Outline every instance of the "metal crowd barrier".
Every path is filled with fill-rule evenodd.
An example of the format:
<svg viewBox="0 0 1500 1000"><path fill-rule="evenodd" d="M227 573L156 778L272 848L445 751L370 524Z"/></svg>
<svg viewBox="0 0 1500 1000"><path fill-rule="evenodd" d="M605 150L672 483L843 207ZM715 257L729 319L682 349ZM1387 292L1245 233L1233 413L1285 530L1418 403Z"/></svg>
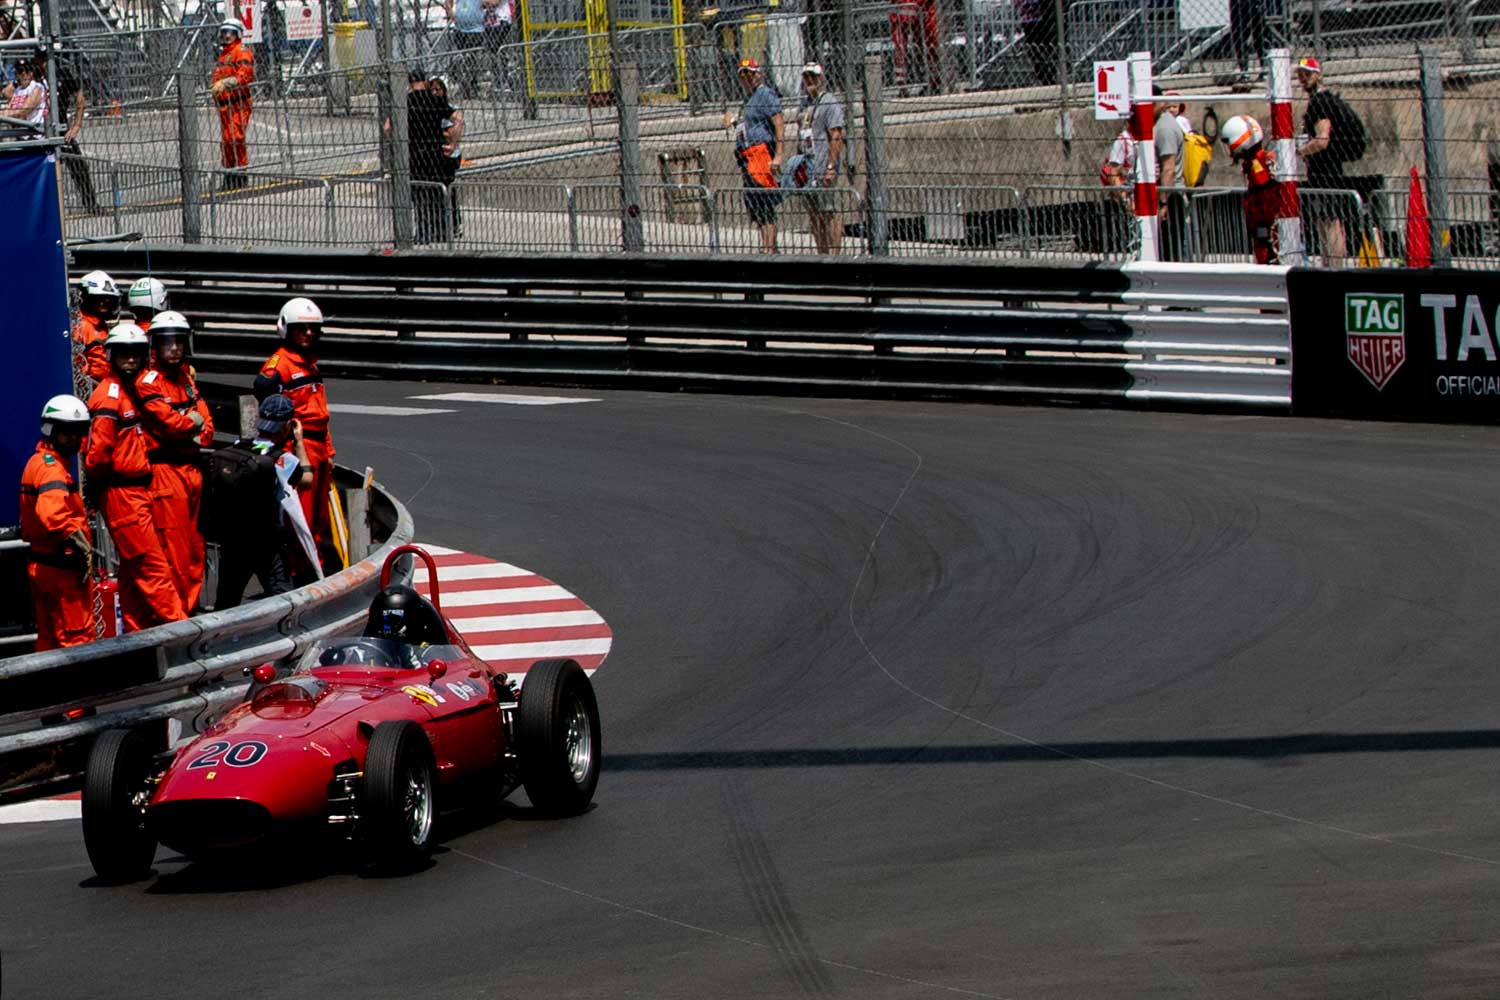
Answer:
<svg viewBox="0 0 1500 1000"><path fill-rule="evenodd" d="M270 320L294 288L318 301L327 319L320 366L328 374L658 387L728 387L771 391L961 395L996 398L1223 405L1286 410L1290 407L1289 337L1284 268L1244 265L1066 265L778 255L697 256L601 254L496 256L89 246L76 248L74 270L140 274L149 271L170 284L174 304L196 320L196 362L206 370L246 370L264 357Z"/></svg>
<svg viewBox="0 0 1500 1000"><path fill-rule="evenodd" d="M91 740L104 729L152 724L180 720L196 726L242 697L248 685L244 668L295 658L320 638L346 633L360 624L378 587L381 564L390 550L413 539L413 521L404 506L377 486L370 491L369 517L372 537L381 540L380 547L366 558L324 580L286 594L258 599L238 607L79 646L0 660L0 799L24 796L78 780ZM407 556L392 578L410 579L411 566ZM338 470L346 486L363 481L350 471ZM85 709L95 713L66 722L69 713Z"/></svg>

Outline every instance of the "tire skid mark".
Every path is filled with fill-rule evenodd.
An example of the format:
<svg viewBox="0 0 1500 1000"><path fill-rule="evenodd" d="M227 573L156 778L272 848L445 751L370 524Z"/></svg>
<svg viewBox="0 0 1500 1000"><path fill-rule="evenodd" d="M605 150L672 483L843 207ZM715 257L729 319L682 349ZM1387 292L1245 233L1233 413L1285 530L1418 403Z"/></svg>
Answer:
<svg viewBox="0 0 1500 1000"><path fill-rule="evenodd" d="M809 940L786 891L785 884L776 867L741 781L732 780L724 784L724 812L729 824L728 837L743 893L755 910L758 921L773 942L773 950L788 974L803 995L817 997L835 996L833 984Z"/></svg>

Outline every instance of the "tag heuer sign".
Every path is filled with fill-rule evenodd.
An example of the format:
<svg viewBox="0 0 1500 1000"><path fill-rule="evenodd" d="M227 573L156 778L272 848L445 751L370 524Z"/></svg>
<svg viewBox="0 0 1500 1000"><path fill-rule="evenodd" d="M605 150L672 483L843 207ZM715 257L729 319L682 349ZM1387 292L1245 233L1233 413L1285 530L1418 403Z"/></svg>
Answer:
<svg viewBox="0 0 1500 1000"><path fill-rule="evenodd" d="M1377 390L1382 390L1405 360L1404 315L1404 297L1398 294L1345 293L1346 350L1348 359L1370 382Z"/></svg>

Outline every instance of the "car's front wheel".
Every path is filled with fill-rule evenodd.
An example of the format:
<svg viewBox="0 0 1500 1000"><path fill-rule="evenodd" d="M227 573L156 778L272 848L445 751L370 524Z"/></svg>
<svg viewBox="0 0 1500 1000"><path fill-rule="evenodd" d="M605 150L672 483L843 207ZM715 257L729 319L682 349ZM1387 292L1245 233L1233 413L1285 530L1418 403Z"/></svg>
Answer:
<svg viewBox="0 0 1500 1000"><path fill-rule="evenodd" d="M391 721L378 724L371 735L366 758L360 817L363 840L373 862L384 867L409 866L425 858L430 851L437 813L436 800L437 778L433 754L427 736L417 723L409 721Z"/></svg>
<svg viewBox="0 0 1500 1000"><path fill-rule="evenodd" d="M551 659L535 662L525 676L516 711L517 756L523 785L532 804L543 812L559 815L576 815L587 809L596 788L603 756L597 702L587 674L572 659Z"/></svg>
<svg viewBox="0 0 1500 1000"><path fill-rule="evenodd" d="M140 735L128 730L107 730L97 738L87 759L82 800L82 826L87 853L96 873L105 880L116 882L135 881L149 874L157 845L145 826L145 810L151 795L151 754Z"/></svg>

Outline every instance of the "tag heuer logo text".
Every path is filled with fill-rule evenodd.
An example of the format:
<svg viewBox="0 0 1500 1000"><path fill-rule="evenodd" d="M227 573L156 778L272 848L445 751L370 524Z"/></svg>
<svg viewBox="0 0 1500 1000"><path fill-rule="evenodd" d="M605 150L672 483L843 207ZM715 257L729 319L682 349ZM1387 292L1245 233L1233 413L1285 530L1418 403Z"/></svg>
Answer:
<svg viewBox="0 0 1500 1000"><path fill-rule="evenodd" d="M1381 390L1405 361L1404 316L1404 298L1399 294L1345 293L1346 350L1349 360L1370 382L1377 390Z"/></svg>

